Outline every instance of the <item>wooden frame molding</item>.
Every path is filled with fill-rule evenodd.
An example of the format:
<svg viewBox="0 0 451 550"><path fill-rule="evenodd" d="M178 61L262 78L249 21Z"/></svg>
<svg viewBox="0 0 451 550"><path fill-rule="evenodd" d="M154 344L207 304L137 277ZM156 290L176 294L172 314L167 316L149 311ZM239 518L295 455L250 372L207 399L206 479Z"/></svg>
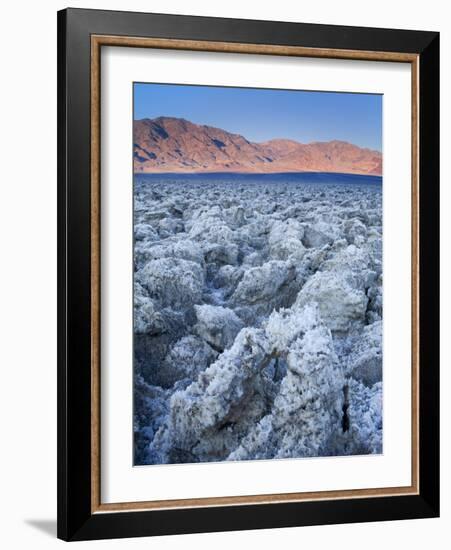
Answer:
<svg viewBox="0 0 451 550"><path fill-rule="evenodd" d="M194 508L257 504L300 502L410 495L418 495L420 486L419 431L419 304L420 300L419 211L419 133L420 107L419 96L420 68L419 55L415 53L352 50L223 42L103 35L92 34L91 39L91 246L91 509L92 514L138 510L162 510L174 508ZM101 190L100 157L100 88L101 72L100 55L102 46L108 46L239 53L322 58L366 60L386 62L410 63L412 76L412 137L412 190L411 194L412 224L412 294L411 298L412 312L412 475L411 485L407 487L370 488L366 489L240 496L102 504L100 496L100 301L100 212Z"/></svg>
<svg viewBox="0 0 451 550"><path fill-rule="evenodd" d="M334 524L438 517L440 505L439 356L439 208L440 114L439 110L440 36L438 32L315 24L67 8L58 12L58 360L58 537L64 540L83 540ZM412 135L411 240L411 326L412 478L409 487L370 488L354 491L330 491L140 502L101 503L100 478L100 332L101 236L100 211L101 199L100 148L100 54L103 47L130 47L355 60L409 63L411 68Z"/></svg>

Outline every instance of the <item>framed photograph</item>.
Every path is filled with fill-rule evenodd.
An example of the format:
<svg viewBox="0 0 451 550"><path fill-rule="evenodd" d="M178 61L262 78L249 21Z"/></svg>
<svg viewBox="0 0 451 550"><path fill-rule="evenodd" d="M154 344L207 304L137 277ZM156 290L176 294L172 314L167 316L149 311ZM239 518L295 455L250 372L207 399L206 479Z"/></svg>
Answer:
<svg viewBox="0 0 451 550"><path fill-rule="evenodd" d="M432 32L70 9L58 13L58 184L59 204L58 537L77 540L432 517L439 515L439 284L439 34Z"/></svg>

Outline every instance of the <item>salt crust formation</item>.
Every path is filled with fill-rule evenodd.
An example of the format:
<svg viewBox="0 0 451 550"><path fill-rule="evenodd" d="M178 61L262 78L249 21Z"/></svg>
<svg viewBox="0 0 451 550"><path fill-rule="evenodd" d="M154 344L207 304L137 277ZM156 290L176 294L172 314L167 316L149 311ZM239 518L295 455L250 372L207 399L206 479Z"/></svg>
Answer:
<svg viewBox="0 0 451 550"><path fill-rule="evenodd" d="M134 347L135 464L153 464L370 454L382 452L382 191L378 185L315 185L253 181L183 181L180 177L162 182L152 180L135 183Z"/></svg>

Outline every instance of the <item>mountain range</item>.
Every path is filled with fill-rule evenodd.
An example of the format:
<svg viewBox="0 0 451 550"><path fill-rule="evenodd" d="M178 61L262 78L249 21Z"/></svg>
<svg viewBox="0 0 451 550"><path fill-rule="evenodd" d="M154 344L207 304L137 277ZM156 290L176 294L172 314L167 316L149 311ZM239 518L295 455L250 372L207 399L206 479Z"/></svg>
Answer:
<svg viewBox="0 0 451 550"><path fill-rule="evenodd" d="M295 172L332 172L374 175L382 175L382 154L378 151L359 147L350 143L336 140L325 142L302 143L288 139L273 139L265 142L255 143L238 134L231 133L219 128L196 124L184 119L172 117L160 117L153 119L134 120L134 173L195 173L218 172L257 173Z"/></svg>

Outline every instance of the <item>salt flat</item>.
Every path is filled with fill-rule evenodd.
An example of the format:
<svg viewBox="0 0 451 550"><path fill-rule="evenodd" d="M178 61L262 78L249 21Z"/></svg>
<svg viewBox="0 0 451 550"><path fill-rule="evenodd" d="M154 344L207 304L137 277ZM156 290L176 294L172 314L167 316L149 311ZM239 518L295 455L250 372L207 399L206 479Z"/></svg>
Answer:
<svg viewBox="0 0 451 550"><path fill-rule="evenodd" d="M134 231L134 342L135 464L155 464L382 453L382 178L331 174L219 175L187 176L179 175L135 176Z"/></svg>

